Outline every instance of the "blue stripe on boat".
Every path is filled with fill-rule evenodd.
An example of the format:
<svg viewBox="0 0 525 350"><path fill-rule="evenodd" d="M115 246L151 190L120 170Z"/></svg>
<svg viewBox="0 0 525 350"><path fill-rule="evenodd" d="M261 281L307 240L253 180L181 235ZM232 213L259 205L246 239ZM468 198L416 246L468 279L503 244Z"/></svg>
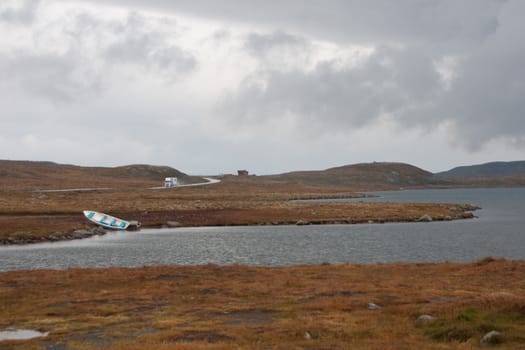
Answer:
<svg viewBox="0 0 525 350"><path fill-rule="evenodd" d="M89 219L94 218L92 217L96 214L93 212L89 212L87 216Z"/></svg>
<svg viewBox="0 0 525 350"><path fill-rule="evenodd" d="M119 226L122 228L125 227L126 223L125 222L121 222Z"/></svg>
<svg viewBox="0 0 525 350"><path fill-rule="evenodd" d="M116 223L117 219L115 218L108 224L111 226L112 226Z"/></svg>
<svg viewBox="0 0 525 350"><path fill-rule="evenodd" d="M107 218L107 217L105 214L99 221L100 223L104 223L105 224L104 220L108 219Z"/></svg>

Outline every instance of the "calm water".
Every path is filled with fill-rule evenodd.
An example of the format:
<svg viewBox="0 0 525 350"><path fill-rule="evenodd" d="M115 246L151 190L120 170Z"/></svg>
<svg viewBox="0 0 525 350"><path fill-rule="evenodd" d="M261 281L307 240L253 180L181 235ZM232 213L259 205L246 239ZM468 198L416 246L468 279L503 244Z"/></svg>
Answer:
<svg viewBox="0 0 525 350"><path fill-rule="evenodd" d="M375 192L381 198L370 198L366 201L427 202L468 203L480 205L483 209L475 212L477 219L446 222L369 224L359 225L282 226L220 227L166 229L162 230L144 230L137 232L113 232L103 236L82 240L0 248L0 270L37 269L47 268L60 269L77 267L137 266L167 264L223 264L282 265L351 262L355 263L404 262L473 261L487 256L504 257L510 259L525 259L525 189L467 189L463 190L417 190L394 192Z"/></svg>

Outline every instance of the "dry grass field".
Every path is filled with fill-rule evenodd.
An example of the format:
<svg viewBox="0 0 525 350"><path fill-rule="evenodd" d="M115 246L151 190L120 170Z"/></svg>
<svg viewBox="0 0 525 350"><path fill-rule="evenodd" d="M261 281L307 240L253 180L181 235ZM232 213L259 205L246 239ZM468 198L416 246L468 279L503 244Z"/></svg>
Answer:
<svg viewBox="0 0 525 350"><path fill-rule="evenodd" d="M23 341L0 341L1 349L310 349L477 349L484 334L494 329L503 334L493 346L499 349L525 349L525 262L488 259L468 264L444 263L440 264L330 265L280 267L218 266L213 265L192 267L150 267L126 269L0 272L0 330L11 327L49 332L49 337ZM425 313L436 318L427 324L419 324L416 319ZM369 301L379 305L379 310L368 310Z"/></svg>
<svg viewBox="0 0 525 350"><path fill-rule="evenodd" d="M129 184L109 190L56 192L48 192L20 190L2 192L0 198L0 243L23 243L72 238L74 230L94 227L81 215L84 209L96 210L127 219L140 221L144 227L161 227L169 221L176 221L182 226L294 224L300 221L313 224L338 223L352 223L400 221L414 221L427 214L435 220L472 217L472 207L453 204L407 204L385 203L315 203L293 202L296 199L335 198L357 197L356 187L348 186L308 185L269 178L227 176L220 183L204 186L154 190L143 187L130 188Z"/></svg>

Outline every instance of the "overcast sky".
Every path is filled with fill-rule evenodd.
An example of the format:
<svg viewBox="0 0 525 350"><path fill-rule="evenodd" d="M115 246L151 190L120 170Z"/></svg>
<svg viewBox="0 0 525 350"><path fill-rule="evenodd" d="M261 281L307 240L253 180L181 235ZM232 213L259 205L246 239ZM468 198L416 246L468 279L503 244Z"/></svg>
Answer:
<svg viewBox="0 0 525 350"><path fill-rule="evenodd" d="M519 0L371 0L274 0L148 0L0 0L0 159L48 160L63 163L110 166L140 163L168 165L190 174L216 174L245 169L261 175L297 170L320 169L361 162L382 161L407 162L431 171L447 170L454 166L501 160L525 160L525 1Z"/></svg>

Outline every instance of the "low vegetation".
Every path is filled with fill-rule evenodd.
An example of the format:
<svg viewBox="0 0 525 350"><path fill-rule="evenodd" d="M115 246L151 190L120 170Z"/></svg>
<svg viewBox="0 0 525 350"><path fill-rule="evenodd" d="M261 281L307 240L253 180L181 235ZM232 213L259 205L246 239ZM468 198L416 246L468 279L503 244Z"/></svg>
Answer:
<svg viewBox="0 0 525 350"><path fill-rule="evenodd" d="M62 189L91 188L143 188L162 185L161 181L166 177L178 177L183 183L193 183L203 181L200 177L190 176L170 167L146 165L133 165L114 167L85 167L47 162L17 161L0 160L0 191L16 191Z"/></svg>
<svg viewBox="0 0 525 350"><path fill-rule="evenodd" d="M337 349L477 349L485 333L494 330L501 333L495 345L499 349L519 349L525 345L525 262L487 259L476 263L340 265L325 264L314 266L270 267L231 266L151 267L124 269L85 269L58 271L28 271L0 273L0 330L11 327L49 332L49 337L23 341L2 341L0 345L3 349ZM417 318L422 314L429 314L436 320L418 325ZM379 310L368 310L369 301L379 305Z"/></svg>
<svg viewBox="0 0 525 350"><path fill-rule="evenodd" d="M415 221L427 214L436 221L472 217L473 207L467 205L441 204L358 203L317 203L294 201L299 199L334 198L348 198L362 196L353 187L308 185L267 178L230 176L224 178L221 183L205 186L168 189L122 188L109 190L60 192L4 191L0 199L0 244L37 242L45 240L68 239L74 237L73 231L94 227L81 215L84 209L96 210L131 220L138 220L146 227L163 227L170 221L182 226L251 225L292 224L363 223L370 222Z"/></svg>

